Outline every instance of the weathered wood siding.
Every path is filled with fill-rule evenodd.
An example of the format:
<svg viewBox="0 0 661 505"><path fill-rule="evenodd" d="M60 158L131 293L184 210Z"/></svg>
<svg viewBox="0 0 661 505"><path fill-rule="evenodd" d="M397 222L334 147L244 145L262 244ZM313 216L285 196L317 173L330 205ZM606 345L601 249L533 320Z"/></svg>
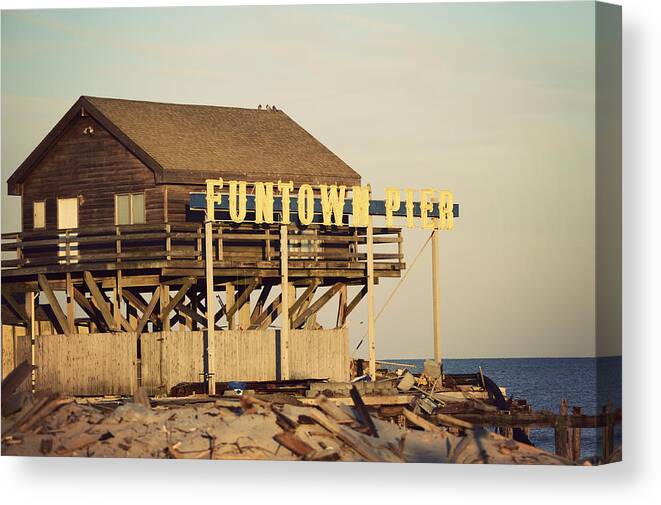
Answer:
<svg viewBox="0 0 661 505"><path fill-rule="evenodd" d="M6 325L2 324L2 377L3 379L16 367L26 359L29 363L32 360L31 341L27 335L25 327L13 325ZM31 391L31 380L25 380L18 390L25 391Z"/></svg>
<svg viewBox="0 0 661 505"><path fill-rule="evenodd" d="M137 349L135 333L94 333L90 334L54 335L38 336L35 340L36 390L49 390L74 395L106 395L119 394L128 395L134 393L137 377Z"/></svg>
<svg viewBox="0 0 661 505"><path fill-rule="evenodd" d="M115 225L115 194L145 191L146 223L163 222L164 195L162 186L156 186L153 172L140 161L106 130L90 117L78 117L69 126L62 136L38 164L23 184L23 231L33 230L33 201L46 200L46 229L57 229L57 198L79 197L79 227ZM94 135L86 135L82 132L88 125L94 129Z"/></svg>
<svg viewBox="0 0 661 505"><path fill-rule="evenodd" d="M169 332L143 333L141 337L141 385L151 394L166 394L174 386L183 382L202 382L204 368L203 353L204 331L173 331ZM275 380L277 367L276 342L276 331L249 331L234 330L216 332L214 351L216 366L216 381L242 380L247 381Z"/></svg>
<svg viewBox="0 0 661 505"><path fill-rule="evenodd" d="M276 380L278 354L276 350L276 332L272 330L229 330L216 332L214 352L216 380L221 382L237 380L250 381L263 381Z"/></svg>
<svg viewBox="0 0 661 505"><path fill-rule="evenodd" d="M173 386L183 382L202 382L204 369L203 352L204 333L200 331L184 332L171 331L165 332L143 333L141 337L141 384L150 395L167 394Z"/></svg>
<svg viewBox="0 0 661 505"><path fill-rule="evenodd" d="M181 223L195 221L203 222L204 216L204 212L196 211L191 212L189 209L189 198L190 192L205 192L207 188L203 185L179 185L167 184L167 217L169 222L176 223Z"/></svg>
<svg viewBox="0 0 661 505"><path fill-rule="evenodd" d="M290 369L291 379L326 378L335 381L349 381L349 371L350 363L348 333L348 329L324 329L322 330L291 330L289 335L290 345Z"/></svg>

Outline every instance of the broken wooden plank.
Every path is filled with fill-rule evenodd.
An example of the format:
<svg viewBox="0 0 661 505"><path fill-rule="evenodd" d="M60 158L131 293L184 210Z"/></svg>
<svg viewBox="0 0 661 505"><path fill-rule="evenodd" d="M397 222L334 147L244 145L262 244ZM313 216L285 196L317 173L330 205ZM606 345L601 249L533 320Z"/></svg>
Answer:
<svg viewBox="0 0 661 505"><path fill-rule="evenodd" d="M355 420L355 419L330 400L324 395L319 395L317 398L317 404L326 414L330 416L336 421L341 424L352 424Z"/></svg>
<svg viewBox="0 0 661 505"><path fill-rule="evenodd" d="M403 409L402 413L407 420L413 424L414 424L426 431L437 433L444 433L444 430L425 419L407 409Z"/></svg>
<svg viewBox="0 0 661 505"><path fill-rule="evenodd" d="M275 435L273 439L299 457L304 458L313 452L315 450L311 446L302 440L294 433L290 431L285 431Z"/></svg>
<svg viewBox="0 0 661 505"><path fill-rule="evenodd" d="M351 397L354 402L355 407L360 421L363 425L367 427L370 435L374 437L379 437L378 432L376 428L369 412L364 402L363 401L359 392L355 385L352 385L350 392Z"/></svg>
<svg viewBox="0 0 661 505"><path fill-rule="evenodd" d="M339 438L366 460L371 462L384 461L384 456L380 454L375 448L362 439L358 433L351 429L336 422L317 409L312 409L305 415L327 430ZM398 462L403 462L403 460L393 454L389 461Z"/></svg>

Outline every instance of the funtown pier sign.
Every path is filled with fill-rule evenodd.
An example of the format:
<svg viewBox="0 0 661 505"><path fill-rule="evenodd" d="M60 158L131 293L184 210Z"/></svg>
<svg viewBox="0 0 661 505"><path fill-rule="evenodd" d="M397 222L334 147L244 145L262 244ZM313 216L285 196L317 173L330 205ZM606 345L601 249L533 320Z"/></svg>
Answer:
<svg viewBox="0 0 661 505"><path fill-rule="evenodd" d="M458 217L459 207L454 201L452 192L446 190L385 188L385 200L372 200L370 186L317 185L302 184L295 192L293 182L250 182L251 191L249 195L248 182L231 180L226 183L221 179L208 179L206 183L206 193L190 193L190 210L206 210L207 220L240 223L247 222L305 226L313 224L322 224L328 226L342 226L365 227L369 225L369 216L385 216L386 226L392 226L394 217L404 217L408 228L451 230L454 226L454 218Z"/></svg>

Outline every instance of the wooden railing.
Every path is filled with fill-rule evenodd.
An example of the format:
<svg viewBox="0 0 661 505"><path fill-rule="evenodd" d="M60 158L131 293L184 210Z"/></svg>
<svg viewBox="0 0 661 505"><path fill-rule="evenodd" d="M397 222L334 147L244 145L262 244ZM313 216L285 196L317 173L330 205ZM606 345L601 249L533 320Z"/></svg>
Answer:
<svg viewBox="0 0 661 505"><path fill-rule="evenodd" d="M204 263L204 226L200 223L160 223L60 230L2 234L2 268L15 268L86 263L111 263L164 261L195 266ZM311 226L304 229L290 229L288 238L290 263L322 262L343 263L348 267L358 267L366 261L366 228L329 229L318 226ZM280 234L278 226L216 224L213 230L213 258L220 263L278 262L280 257ZM374 261L380 263L386 263L403 268L402 237L400 228L374 228ZM4 259L6 253L13 254L13 258Z"/></svg>

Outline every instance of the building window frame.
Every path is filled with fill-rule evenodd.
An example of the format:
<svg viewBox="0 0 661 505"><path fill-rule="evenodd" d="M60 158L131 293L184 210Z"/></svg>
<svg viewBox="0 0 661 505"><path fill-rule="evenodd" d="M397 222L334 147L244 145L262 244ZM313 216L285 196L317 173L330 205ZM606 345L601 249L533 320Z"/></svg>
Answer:
<svg viewBox="0 0 661 505"><path fill-rule="evenodd" d="M115 195L114 199L115 203L115 225L123 225L146 224L146 196L144 191L141 192L119 193ZM120 223L119 214L119 201L120 197L128 197L128 223ZM136 213L134 207L136 196L142 196L142 220L136 222Z"/></svg>

